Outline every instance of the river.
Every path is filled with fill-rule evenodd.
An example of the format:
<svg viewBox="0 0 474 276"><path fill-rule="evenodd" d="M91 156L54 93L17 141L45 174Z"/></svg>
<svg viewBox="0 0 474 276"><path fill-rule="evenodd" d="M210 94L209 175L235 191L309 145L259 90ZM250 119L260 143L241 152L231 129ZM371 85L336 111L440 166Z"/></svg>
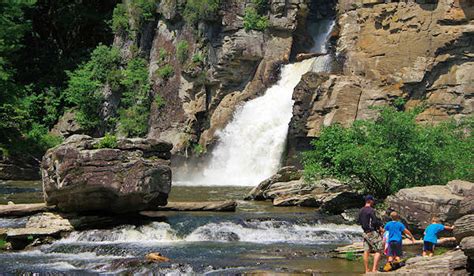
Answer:
<svg viewBox="0 0 474 276"><path fill-rule="evenodd" d="M357 225L334 224L341 219L319 215L312 208L292 207L274 207L268 202L241 201L248 191L249 187L199 187L175 186L170 196L170 201L198 201L234 199L238 200L239 206L235 213L185 212L164 212L166 220L142 225L129 225L108 229L74 232L70 235L49 245L43 245L33 250L0 254L0 271L6 274L15 274L31 272L98 275L117 274L128 272L145 273L150 269L167 275L186 274L229 275L261 272L282 273L293 273L312 272L337 275L343 274L348 275L361 273L362 265L358 262L330 258L327 252L339 245L347 244L360 239L360 230ZM10 181L0 183L0 203L4 204L11 199L17 202L41 202L41 183L29 181ZM148 252L159 252L172 260L172 262L137 268L130 265L137 259L143 259ZM1 219L0 227L19 227L25 224L25 219Z"/></svg>

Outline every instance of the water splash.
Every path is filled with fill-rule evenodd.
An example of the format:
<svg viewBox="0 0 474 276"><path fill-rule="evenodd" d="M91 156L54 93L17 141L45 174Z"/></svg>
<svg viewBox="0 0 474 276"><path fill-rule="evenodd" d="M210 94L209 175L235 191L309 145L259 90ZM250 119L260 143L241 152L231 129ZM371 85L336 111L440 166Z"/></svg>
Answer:
<svg viewBox="0 0 474 276"><path fill-rule="evenodd" d="M331 60L330 54L286 65L282 69L280 79L277 83L268 89L263 96L247 102L236 110L232 121L221 131L217 132L218 142L205 169L201 172L184 175L178 170L175 183L179 185L212 186L253 186L272 175L278 170L285 147L288 128L292 115L293 103L292 96L294 88L299 82L304 74L310 71L321 72L327 70ZM322 27L315 31L314 38L318 52L327 52L326 43L335 21L324 21Z"/></svg>
<svg viewBox="0 0 474 276"><path fill-rule="evenodd" d="M229 221L214 223L208 223L198 227L181 237L178 237L175 230L167 223L153 223L139 227L129 225L119 227L109 230L94 230L72 233L69 237L57 242L58 243L148 243L203 242L242 242L266 244L275 243L312 244L339 243L351 242L360 238L361 231L359 226L328 224L296 224L285 221L266 220L264 221L257 220L255 221L247 221L238 223Z"/></svg>
<svg viewBox="0 0 474 276"><path fill-rule="evenodd" d="M330 224L305 224L297 225L292 223L281 221L257 221L255 222L247 222L242 224L238 224L231 222L211 223L198 228L185 238L188 241L208 241L231 242L238 241L243 242L269 244L274 243L312 244L314 244L350 242L354 240L358 240L361 234L360 227L354 226Z"/></svg>

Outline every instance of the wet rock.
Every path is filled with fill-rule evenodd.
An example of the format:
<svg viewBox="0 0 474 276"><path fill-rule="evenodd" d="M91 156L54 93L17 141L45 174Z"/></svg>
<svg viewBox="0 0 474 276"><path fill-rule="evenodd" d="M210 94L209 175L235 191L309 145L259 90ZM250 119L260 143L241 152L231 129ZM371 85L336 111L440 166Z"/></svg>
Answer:
<svg viewBox="0 0 474 276"><path fill-rule="evenodd" d="M44 203L37 203L35 204L16 204L0 205L0 217L13 216L26 216L41 212L44 212L49 210L53 210L56 206L48 206Z"/></svg>
<svg viewBox="0 0 474 276"><path fill-rule="evenodd" d="M99 140L85 135L73 135L67 139L60 145L47 151L42 161L43 188L47 205L56 205L61 211L70 212L99 211L118 213L132 212L147 209L152 209L160 205L165 205L171 185L171 171L168 158L171 146L167 143L151 139L118 139L117 148L94 149Z"/></svg>
<svg viewBox="0 0 474 276"><path fill-rule="evenodd" d="M154 214L162 215L158 211L200 211L223 212L235 212L237 206L237 202L232 200L225 201L218 201L196 202L170 202L165 206L156 207L156 211L143 211L139 213L146 216L154 216Z"/></svg>
<svg viewBox="0 0 474 276"><path fill-rule="evenodd" d="M397 211L409 226L410 228L420 232L429 225L432 217L437 216L445 223L452 223L466 213L473 213L474 210L461 209L462 204L466 198L460 195L454 194L448 185L434 185L432 186L417 187L402 189L394 195L389 196L386 200L389 210ZM474 183L467 182L465 186L474 185Z"/></svg>
<svg viewBox="0 0 474 276"><path fill-rule="evenodd" d="M51 237L55 239L61 237L62 230L60 229L48 227L48 228L27 227L25 228L0 228L0 238L7 241L11 244L11 248L15 250L21 250L33 243L38 244L43 244L52 241Z"/></svg>

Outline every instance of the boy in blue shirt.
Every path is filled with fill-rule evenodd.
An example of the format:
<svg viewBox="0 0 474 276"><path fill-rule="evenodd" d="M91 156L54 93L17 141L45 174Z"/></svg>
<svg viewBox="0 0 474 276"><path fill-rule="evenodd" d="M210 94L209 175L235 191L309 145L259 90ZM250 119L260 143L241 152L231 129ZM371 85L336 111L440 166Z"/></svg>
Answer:
<svg viewBox="0 0 474 276"><path fill-rule="evenodd" d="M425 256L429 255L429 258L433 256L435 246L437 242L438 237L438 233L444 230L453 230L455 226L446 226L442 224L440 224L440 222L439 218L435 217L433 217L430 225L426 228L424 233L423 256Z"/></svg>
<svg viewBox="0 0 474 276"><path fill-rule="evenodd" d="M389 246L388 255L389 256L388 260L389 262L396 261L400 261L400 257L402 256L402 235L403 233L407 235L411 238L413 244L415 240L412 234L399 220L399 216L397 212L390 212L390 216L392 220L385 225L384 229L389 232L387 241Z"/></svg>

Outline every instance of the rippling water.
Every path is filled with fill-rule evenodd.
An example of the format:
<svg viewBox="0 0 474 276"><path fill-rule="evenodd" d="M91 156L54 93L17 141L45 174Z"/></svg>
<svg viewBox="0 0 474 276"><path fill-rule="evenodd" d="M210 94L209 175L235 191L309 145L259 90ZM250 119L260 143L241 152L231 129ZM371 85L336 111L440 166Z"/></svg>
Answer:
<svg viewBox="0 0 474 276"><path fill-rule="evenodd" d="M6 274L16 274L29 272L48 273L54 272L79 275L116 274L126 273L141 274L151 272L170 275L190 274L229 275L255 271L286 272L299 272L309 269L314 271L338 274L355 273L360 272L361 263L327 258L327 252L336 246L360 240L360 228L354 225L342 225L333 223L335 217L326 217L316 214L312 208L282 208L274 207L268 202L255 202L239 201L240 205L236 213L184 212L166 212L167 217L165 221L153 222L142 225L126 225L109 229L100 229L76 232L50 245L45 245L30 251L0 254L0 271ZM247 187L174 187L170 196L172 201L195 201L220 200L229 198L240 199L249 191ZM134 266L137 260L143 260L144 256L151 252L159 252L172 259L172 263L153 264ZM12 227L24 225L25 219L1 219L0 227Z"/></svg>

